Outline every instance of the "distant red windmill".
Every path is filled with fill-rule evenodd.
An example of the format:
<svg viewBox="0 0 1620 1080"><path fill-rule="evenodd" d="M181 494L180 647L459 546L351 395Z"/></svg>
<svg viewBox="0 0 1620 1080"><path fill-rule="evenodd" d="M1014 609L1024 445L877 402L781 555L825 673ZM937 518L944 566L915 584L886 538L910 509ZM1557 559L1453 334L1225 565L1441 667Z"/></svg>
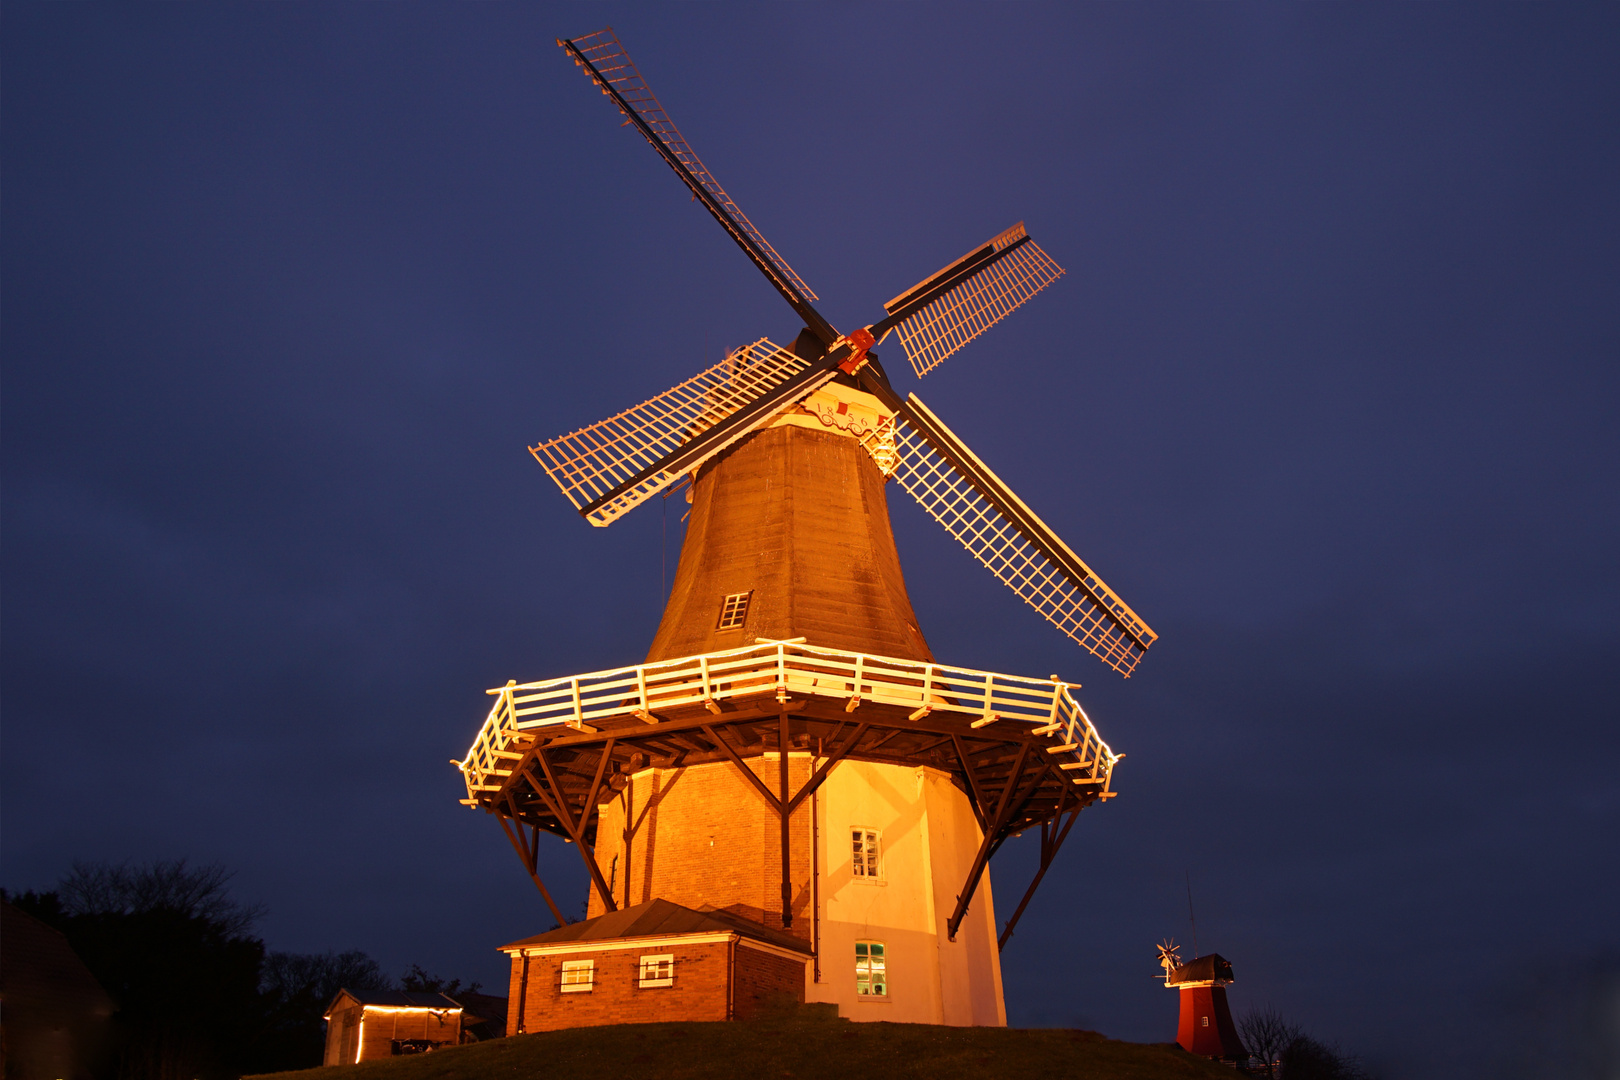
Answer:
<svg viewBox="0 0 1620 1080"><path fill-rule="evenodd" d="M1179 949L1170 938L1158 946L1160 966L1164 969L1166 986L1180 991L1180 1012L1177 1043L1188 1052L1212 1058L1240 1062L1249 1056L1237 1034L1226 999L1225 986L1235 981L1230 963L1217 954L1208 954L1182 965L1178 955Z"/></svg>

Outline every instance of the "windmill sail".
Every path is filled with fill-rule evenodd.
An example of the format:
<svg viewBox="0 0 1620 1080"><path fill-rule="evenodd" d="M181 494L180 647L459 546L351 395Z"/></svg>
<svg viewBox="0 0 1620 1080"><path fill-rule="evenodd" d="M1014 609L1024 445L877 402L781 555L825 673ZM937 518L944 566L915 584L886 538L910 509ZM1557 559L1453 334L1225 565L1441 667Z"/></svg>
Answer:
<svg viewBox="0 0 1620 1080"><path fill-rule="evenodd" d="M915 304L918 299L945 286L942 292L900 319L894 328L918 377L924 375L1001 320L1065 272L1027 234L1022 221L883 305L891 316Z"/></svg>
<svg viewBox="0 0 1620 1080"><path fill-rule="evenodd" d="M894 437L897 460L892 477L984 566L1064 633L1127 678L1157 635L913 394L896 420Z"/></svg>
<svg viewBox="0 0 1620 1080"><path fill-rule="evenodd" d="M640 131L778 289L828 344L837 336L808 306L817 296L765 239L702 163L664 109L609 26L595 33L559 42L580 66Z"/></svg>
<svg viewBox="0 0 1620 1080"><path fill-rule="evenodd" d="M691 461L678 452L710 429L801 376L810 375L811 363L764 338L732 352L726 359L656 397L594 425L529 448L568 499L595 526L605 526L678 480L681 476L771 418L781 409L765 410L754 424L740 427ZM829 369L818 381L813 376L792 400L807 395L835 373Z"/></svg>

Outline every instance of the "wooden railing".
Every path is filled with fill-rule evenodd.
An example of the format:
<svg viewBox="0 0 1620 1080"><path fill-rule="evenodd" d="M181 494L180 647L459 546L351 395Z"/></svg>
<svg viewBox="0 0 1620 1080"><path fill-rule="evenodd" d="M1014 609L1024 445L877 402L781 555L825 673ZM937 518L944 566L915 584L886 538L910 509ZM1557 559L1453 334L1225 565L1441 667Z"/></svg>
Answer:
<svg viewBox="0 0 1620 1080"><path fill-rule="evenodd" d="M515 734L559 727L594 732L593 721L633 715L655 724L658 711L692 705L716 707L722 701L773 691L779 701L803 695L826 697L857 708L865 702L906 708L913 723L934 712L971 716L974 729L998 723L1029 725L1038 734L1053 738L1058 766L1077 783L1095 785L1106 793L1117 756L1101 738L1066 683L816 647L799 642L760 642L753 646L530 683L512 683L489 691L495 701L461 767L472 800L481 792L498 789L504 763L521 756L510 748Z"/></svg>

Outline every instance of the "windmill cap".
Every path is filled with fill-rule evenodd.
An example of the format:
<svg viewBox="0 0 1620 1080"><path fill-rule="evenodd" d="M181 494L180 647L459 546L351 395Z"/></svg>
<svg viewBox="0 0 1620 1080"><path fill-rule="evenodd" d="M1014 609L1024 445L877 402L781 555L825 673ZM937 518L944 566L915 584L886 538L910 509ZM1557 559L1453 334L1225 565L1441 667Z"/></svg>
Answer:
<svg viewBox="0 0 1620 1080"><path fill-rule="evenodd" d="M1169 974L1167 985L1225 982L1235 982L1231 964L1218 954L1206 954L1176 968Z"/></svg>

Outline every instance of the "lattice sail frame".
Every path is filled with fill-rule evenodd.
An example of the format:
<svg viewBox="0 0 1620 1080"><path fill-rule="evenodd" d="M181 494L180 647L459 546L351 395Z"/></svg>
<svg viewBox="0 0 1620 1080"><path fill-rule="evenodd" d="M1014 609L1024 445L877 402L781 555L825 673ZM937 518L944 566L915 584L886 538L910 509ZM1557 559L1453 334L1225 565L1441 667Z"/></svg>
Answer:
<svg viewBox="0 0 1620 1080"><path fill-rule="evenodd" d="M701 162L653 93L613 31L608 28L569 41L647 124L665 146L720 205L736 226L744 232L779 275L778 286L796 292L806 300L819 298L764 238Z"/></svg>
<svg viewBox="0 0 1620 1080"><path fill-rule="evenodd" d="M809 362L765 338L731 352L724 360L654 398L590 426L531 447L530 451L578 511L620 484L672 454L691 439L809 367ZM703 461L697 461L680 470L658 471L586 516L593 526L603 527L679 480L685 472L695 470ZM730 440L713 448L707 459L774 418L773 414L738 430ZM818 384L811 384L804 393L812 393Z"/></svg>
<svg viewBox="0 0 1620 1080"><path fill-rule="evenodd" d="M1078 576L1047 553L1017 523L1007 518L984 491L901 415L895 419L893 439L897 460L892 476L938 523L1011 590L1061 631L1127 678L1157 635L997 477L912 394L907 404L922 411L954 445L951 450L971 461L983 473L978 482L994 487L997 497L1026 514L1046 535L1046 539L1081 572Z"/></svg>
<svg viewBox="0 0 1620 1080"><path fill-rule="evenodd" d="M1028 238L1022 221L988 242L998 252L1017 244L1017 249L965 279L894 326L907 356L919 379L979 336L1065 272L1033 240ZM893 314L907 295L918 292L927 281L942 277L974 253L970 253L884 306Z"/></svg>

